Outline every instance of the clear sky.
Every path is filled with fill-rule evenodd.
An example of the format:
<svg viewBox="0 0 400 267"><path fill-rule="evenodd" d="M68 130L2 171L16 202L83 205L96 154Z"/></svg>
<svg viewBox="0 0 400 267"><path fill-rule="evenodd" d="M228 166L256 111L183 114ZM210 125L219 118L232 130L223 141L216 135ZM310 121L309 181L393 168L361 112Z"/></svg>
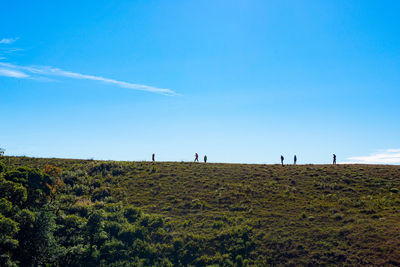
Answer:
<svg viewBox="0 0 400 267"><path fill-rule="evenodd" d="M7 149L6 154L46 157L85 158L123 160L151 160L151 153L156 153L156 159L166 161L191 161L195 152L215 162L278 163L281 153L289 162L297 153L298 163L330 163L334 152L339 162L400 163L400 1L332 1L134 1L0 1L0 147Z"/></svg>

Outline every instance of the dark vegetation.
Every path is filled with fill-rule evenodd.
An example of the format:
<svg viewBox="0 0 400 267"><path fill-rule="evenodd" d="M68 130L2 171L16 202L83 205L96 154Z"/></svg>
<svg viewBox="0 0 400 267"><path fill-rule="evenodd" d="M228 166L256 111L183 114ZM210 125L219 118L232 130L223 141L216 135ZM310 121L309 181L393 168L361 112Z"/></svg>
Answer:
<svg viewBox="0 0 400 267"><path fill-rule="evenodd" d="M400 166L344 165L331 166L325 165L282 166L276 165L210 164L178 163L119 162L84 160L44 159L20 157L4 157L0 161L0 266L41 266L209 266L322 265L400 265Z"/></svg>

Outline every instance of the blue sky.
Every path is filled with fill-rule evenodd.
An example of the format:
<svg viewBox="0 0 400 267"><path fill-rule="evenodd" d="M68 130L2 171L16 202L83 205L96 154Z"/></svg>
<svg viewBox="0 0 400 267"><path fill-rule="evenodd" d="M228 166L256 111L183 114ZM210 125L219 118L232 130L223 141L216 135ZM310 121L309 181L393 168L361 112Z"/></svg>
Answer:
<svg viewBox="0 0 400 267"><path fill-rule="evenodd" d="M299 163L331 163L332 153L336 153L339 162L400 163L400 104L400 3L396 1L155 1L16 1L2 1L0 13L0 147L4 147L8 155L125 160L151 160L151 153L156 153L156 159L166 161L190 161L196 152L214 162L278 163L281 153L290 162L296 153Z"/></svg>

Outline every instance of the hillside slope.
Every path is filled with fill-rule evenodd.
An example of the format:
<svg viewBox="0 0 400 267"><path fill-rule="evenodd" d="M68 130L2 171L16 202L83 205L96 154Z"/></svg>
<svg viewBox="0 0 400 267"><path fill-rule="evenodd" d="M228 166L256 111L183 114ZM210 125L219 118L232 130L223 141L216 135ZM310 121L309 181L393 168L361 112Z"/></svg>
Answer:
<svg viewBox="0 0 400 267"><path fill-rule="evenodd" d="M151 263L157 265L190 265L203 266L211 264L242 266L247 265L335 264L348 265L400 265L400 166L362 165L302 165L294 166L235 164L213 164L165 162L123 162L59 159L46 159L19 157L8 157L2 160L8 170L16 169L21 166L43 170L50 165L61 169L59 177L63 184L57 190L57 211L64 216L76 213L86 221L96 209L107 209L109 203L119 203L123 206L138 207L146 214L163 219L163 236L157 244L173 247L173 251L165 252L166 258L164 263ZM98 246L101 255L101 247L105 242ZM154 242L152 235L148 242Z"/></svg>

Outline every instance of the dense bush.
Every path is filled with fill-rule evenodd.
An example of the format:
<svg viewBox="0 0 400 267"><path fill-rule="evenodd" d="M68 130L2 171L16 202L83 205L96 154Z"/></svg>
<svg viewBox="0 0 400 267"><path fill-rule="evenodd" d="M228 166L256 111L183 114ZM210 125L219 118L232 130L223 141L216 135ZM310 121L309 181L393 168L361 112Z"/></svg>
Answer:
<svg viewBox="0 0 400 267"><path fill-rule="evenodd" d="M400 265L400 240L398 236L398 212L400 208L400 179L400 169L393 166L379 167L339 166L294 166L215 164L125 162L103 162L97 161L21 158L0 159L0 266L236 266L359 265Z"/></svg>
<svg viewBox="0 0 400 267"><path fill-rule="evenodd" d="M1 160L0 163L0 172L1 174L4 170L5 171L6 166Z"/></svg>
<svg viewBox="0 0 400 267"><path fill-rule="evenodd" d="M64 174L60 168L46 164L43 170L26 167L9 168L7 172L4 164L0 166L3 173L0 178L0 265L7 266L18 264L25 266L51 265L72 266L80 266L84 263L87 266L109 265L113 266L130 265L141 265L145 266L202 265L213 263L222 263L221 259L214 257L215 250L208 250L212 246L224 252L232 262L243 262L242 258L248 257L250 248L248 235L244 236L236 231L224 233L216 237L203 237L184 235L177 239L170 232L171 226L167 224L163 218L159 216L145 214L140 208L114 201L109 187L103 185L101 177L91 181L91 188L83 172L69 171ZM97 164L89 169L89 173L94 175L121 174L120 168L114 164ZM212 253L207 260L201 259L204 253Z"/></svg>

